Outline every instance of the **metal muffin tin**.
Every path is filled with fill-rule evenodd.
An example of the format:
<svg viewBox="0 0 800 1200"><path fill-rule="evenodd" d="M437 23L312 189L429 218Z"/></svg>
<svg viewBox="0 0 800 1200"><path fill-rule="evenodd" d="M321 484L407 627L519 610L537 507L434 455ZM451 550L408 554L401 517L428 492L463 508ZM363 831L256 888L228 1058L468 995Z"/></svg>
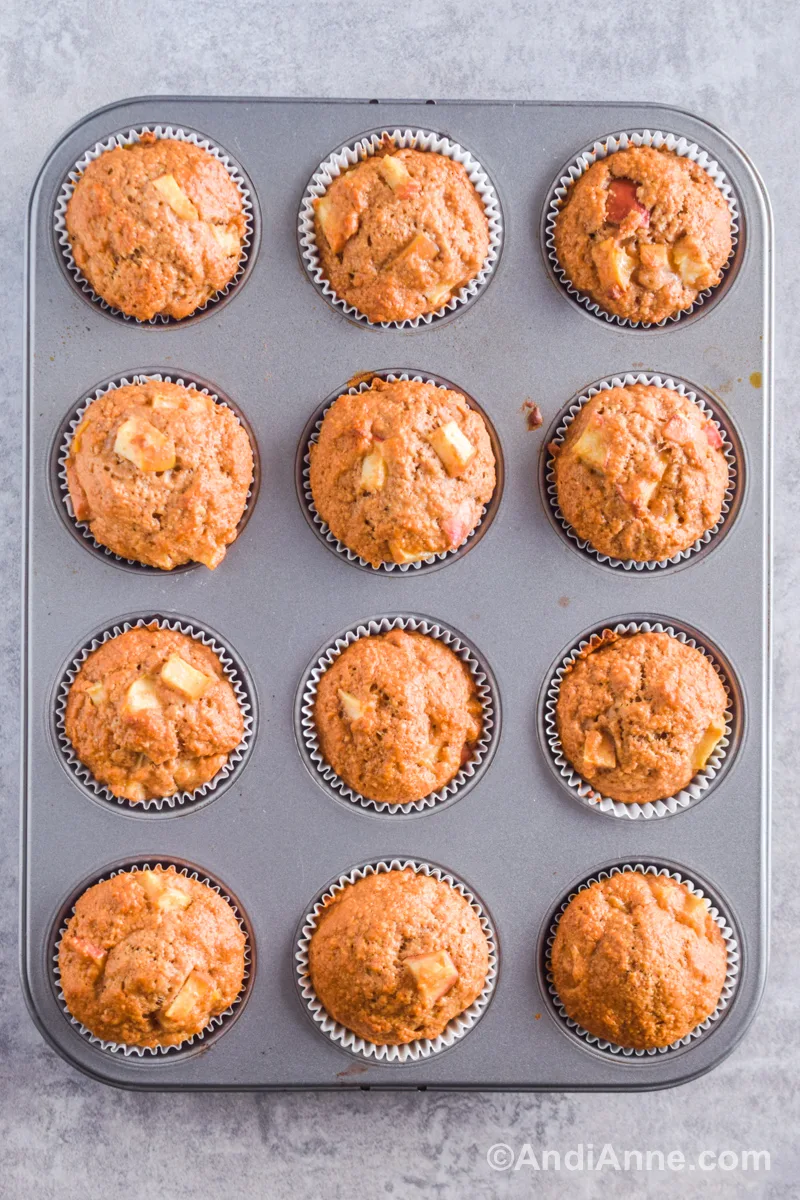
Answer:
<svg viewBox="0 0 800 1200"><path fill-rule="evenodd" d="M766 976L769 879L769 695L772 226L766 190L746 156L724 134L693 115L660 106L490 102L320 101L162 97L125 101L91 115L63 136L42 167L30 204L27 249L26 342L27 455L22 808L22 978L31 1013L44 1036L68 1061L99 1080L139 1089L371 1088L642 1090L682 1083L713 1067L735 1046L755 1013ZM417 331L363 329L329 307L310 283L296 250L297 209L310 174L333 149L374 128L431 128L467 148L492 176L506 218L502 261L476 304ZM324 400L358 374L383 368L451 379L489 414L504 452L506 488L488 534L432 571L366 572L315 538L296 494L295 462L303 432ZM158 371L202 380L240 410L258 442L263 478L246 527L217 571L124 571L104 554L86 553L60 516L51 478L55 438L81 397L112 377ZM497 987L484 1017L447 1053L396 1065L355 1059L315 1030L298 998L294 975L295 934L310 897L361 862L395 858L435 863L473 887L491 911L500 951ZM310 776L295 744L293 702L306 663L343 628L396 612L415 613L463 634L492 666L504 717L495 758L464 798L404 822L335 802ZM608 821L573 800L556 778L537 737L537 698L553 659L588 629L633 617L700 629L729 661L741 691L743 720L736 757L703 803L658 821ZM98 628L150 612L181 616L237 648L257 700L260 720L247 765L212 805L180 807L160 819L92 801L65 771L51 736L53 690L65 660ZM150 326L110 319L66 281L53 231L53 214L62 179L87 149L116 131L151 124L190 128L233 153L251 182L261 228L246 284L195 322ZM137 1057L110 1053L80 1034L60 1010L53 978L54 931L81 884L103 876L122 861L185 861L231 888L247 915L258 961L240 1014L200 1053ZM644 371L684 380L711 399L740 441L747 485L713 550L668 571L608 571L555 530L538 486L546 429L572 398L601 377ZM630 330L587 317L551 279L540 234L543 206L561 165L606 133L642 129L674 131L701 145L722 165L739 201L740 229L736 257L719 299L662 328ZM717 1022L683 1051L621 1062L614 1054L591 1053L555 1019L537 973L539 936L576 880L629 861L662 865L707 885L737 933L741 968L734 995ZM531 433L520 408L528 398L541 405L545 426Z"/></svg>

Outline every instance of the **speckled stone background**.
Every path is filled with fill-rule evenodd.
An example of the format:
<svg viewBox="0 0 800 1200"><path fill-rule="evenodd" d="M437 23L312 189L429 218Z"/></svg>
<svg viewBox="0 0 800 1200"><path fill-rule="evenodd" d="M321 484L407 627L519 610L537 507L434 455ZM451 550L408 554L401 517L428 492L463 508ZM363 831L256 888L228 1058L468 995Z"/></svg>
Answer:
<svg viewBox="0 0 800 1200"><path fill-rule="evenodd" d="M800 8L793 0L605 0L573 0L568 4L519 0L412 0L402 5L378 5L366 0L260 0L171 0L171 4L108 0L7 0L1 22L3 183L0 193L2 308L0 445L2 658L0 681L2 804L0 936L0 1196L68 1200L108 1197L302 1198L544 1196L800 1196L800 1013L800 903L795 871L799 803L791 756L800 731L800 568L796 517L800 493L800 437L791 398L800 351L797 316L800 212L795 162ZM778 315L776 478L774 901L772 966L763 1006L744 1042L716 1071L693 1085L654 1095L140 1095L113 1091L78 1075L46 1047L26 1014L17 979L18 540L23 226L27 197L39 164L60 133L89 110L125 96L158 93L652 100L688 107L725 128L750 153L769 187L777 219ZM565 1152L580 1144L697 1153L768 1149L771 1171L537 1172L528 1164L502 1173L489 1170L486 1151L497 1142Z"/></svg>

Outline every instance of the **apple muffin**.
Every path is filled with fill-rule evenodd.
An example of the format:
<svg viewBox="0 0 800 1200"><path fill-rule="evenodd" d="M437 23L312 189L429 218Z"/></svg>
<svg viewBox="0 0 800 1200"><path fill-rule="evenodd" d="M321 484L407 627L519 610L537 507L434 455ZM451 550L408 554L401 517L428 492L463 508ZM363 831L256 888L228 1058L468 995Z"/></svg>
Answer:
<svg viewBox="0 0 800 1200"><path fill-rule="evenodd" d="M131 629L108 640L85 658L70 688L65 711L65 731L77 757L113 795L135 803L193 791L212 780L242 740L245 720L234 690L215 651L194 638L153 624Z"/></svg>
<svg viewBox="0 0 800 1200"><path fill-rule="evenodd" d="M727 695L719 675L705 654L668 634L653 631L620 636L610 632L598 646L590 646L563 674L556 705L556 725L564 754L576 771L604 796L627 803L647 803L670 797L681 791L706 764L726 730Z"/></svg>
<svg viewBox="0 0 800 1200"><path fill-rule="evenodd" d="M634 384L602 391L584 404L568 428L562 443L551 445L557 496L562 514L578 535L599 552L620 560L663 561L690 547L718 522L729 481L729 470L719 429L694 402L672 390L651 385Z"/></svg>
<svg viewBox="0 0 800 1200"><path fill-rule="evenodd" d="M97 1038L123 1045L149 1047L177 1045L208 1027L212 1018L228 1010L241 992L245 968L245 936L230 904L214 888L176 872L175 868L123 872L90 887L78 900L59 947L60 984L68 1011Z"/></svg>
<svg viewBox="0 0 800 1200"><path fill-rule="evenodd" d="M626 1048L645 1050L669 1046L703 1023L716 1010L726 977L727 953L724 939L706 901L669 876L626 871L595 882L575 895L560 918L551 953L553 982L560 1001L570 1018L596 1037Z"/></svg>
<svg viewBox="0 0 800 1200"><path fill-rule="evenodd" d="M555 248L558 261L572 285L608 312L634 322L657 323L690 307L702 291L718 286L732 249L731 213L727 201L709 174L698 164L667 149L629 146L593 163L571 186L555 221Z"/></svg>
<svg viewBox="0 0 800 1200"><path fill-rule="evenodd" d="M116 388L91 402L72 438L66 461L67 484L76 520L88 524L95 540L121 557L166 570L194 561L213 569L224 559L227 546L235 540L253 478L254 461L249 436L231 409L191 387L152 380Z"/></svg>
<svg viewBox="0 0 800 1200"><path fill-rule="evenodd" d="M372 801L396 804L415 802L447 785L473 756L482 730L482 708L474 680L467 666L443 642L423 634L394 629L384 634L362 637L348 646L321 676L314 706L314 722L322 755L333 770L352 789Z"/></svg>
<svg viewBox="0 0 800 1200"><path fill-rule="evenodd" d="M134 143L105 151L84 168L66 208L66 226L74 262L97 294L113 307L143 322L157 317L186 318L229 284L238 270L247 225L241 192L222 163L210 152L192 143L163 138L147 131Z"/></svg>
<svg viewBox="0 0 800 1200"><path fill-rule="evenodd" d="M459 392L412 380L387 382L376 377L367 391L340 396L325 414L318 440L310 449L310 486L316 510L340 542L376 568L383 563L409 564L460 547L479 522L496 484L494 453L484 421Z"/></svg>
<svg viewBox="0 0 800 1200"><path fill-rule="evenodd" d="M371 1043L396 1045L439 1036L450 1021L472 1005L484 988L489 965L489 945L477 912L450 883L407 869L369 875L333 894L319 917L309 945L309 974L316 995L331 1018Z"/></svg>
<svg viewBox="0 0 800 1200"><path fill-rule="evenodd" d="M387 139L379 152L340 174L314 203L316 238L321 269L336 294L373 322L403 321L438 311L481 271L489 251L489 226L484 206L463 165L436 152L397 148Z"/></svg>

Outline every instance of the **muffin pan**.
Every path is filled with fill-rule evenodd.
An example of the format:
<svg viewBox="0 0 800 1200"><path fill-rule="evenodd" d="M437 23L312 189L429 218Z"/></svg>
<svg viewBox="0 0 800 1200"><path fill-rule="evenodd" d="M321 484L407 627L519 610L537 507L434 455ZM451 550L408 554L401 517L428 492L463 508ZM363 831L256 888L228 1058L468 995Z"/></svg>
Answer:
<svg viewBox="0 0 800 1200"><path fill-rule="evenodd" d="M691 114L648 105L305 101L175 98L126 101L89 116L64 136L43 166L31 200L27 252L27 417L22 910L22 978L31 1013L46 1039L73 1065L104 1082L143 1089L390 1088L643 1090L684 1082L713 1067L735 1046L755 1013L766 974L769 849L769 680L772 231L767 193L748 159L725 135ZM241 534L216 572L124 570L105 553L84 551L81 531L64 520L55 467L68 415L104 381L153 371L202 381L241 413L259 448L263 476ZM414 330L364 327L324 301L297 252L303 193L319 164L376 129L429 130L468 150L490 178L502 208L504 252L480 298ZM503 451L506 487L465 549L419 571L372 571L321 544L302 496L302 454L325 401L363 374L385 370L453 381L487 414ZM298 929L315 901L354 865L409 860L465 881L491 916L498 956L491 1004L447 1052L387 1061L350 1052L314 1025L297 982ZM407 821L325 794L297 749L296 701L308 672L338 633L400 613L455 632L493 674L492 691L504 718L469 786ZM64 180L86 153L115 133L146 126L195 130L215 147L232 147L253 200L254 228L246 279L195 320L143 325L109 315L71 282L53 219ZM155 612L213 634L235 657L259 717L244 767L233 770L217 800L138 811L93 796L67 766L54 734L59 681L76 654L96 633ZM60 1006L52 960L60 930L81 888L123 865L171 861L224 884L246 917L252 956L246 1001L197 1047L161 1055L116 1054L81 1033ZM657 820L608 821L570 795L541 736L542 692L561 659L589 632L633 621L700 632L732 685L732 742L705 800ZM723 170L737 204L737 245L719 292L678 322L636 330L587 316L547 267L546 213L553 182L582 150L618 131L667 130L702 148ZM669 570L610 570L567 538L542 490L547 430L597 380L642 372L690 382L731 438L739 473L730 512L707 546ZM587 1045L558 1015L542 972L547 932L570 891L609 865L644 863L691 880L710 896L736 940L738 975L723 1010L692 1043L662 1054L627 1056ZM530 432L522 408L528 399L542 407L544 428Z"/></svg>

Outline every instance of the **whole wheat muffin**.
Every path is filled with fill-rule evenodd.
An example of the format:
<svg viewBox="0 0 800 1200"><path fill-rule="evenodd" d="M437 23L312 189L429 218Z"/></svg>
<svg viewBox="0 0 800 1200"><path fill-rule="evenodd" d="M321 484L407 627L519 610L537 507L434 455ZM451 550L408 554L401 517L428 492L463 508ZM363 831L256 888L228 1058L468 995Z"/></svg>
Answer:
<svg viewBox="0 0 800 1200"><path fill-rule="evenodd" d="M555 249L560 264L573 286L611 314L638 322L657 323L691 306L700 292L718 285L732 248L730 209L722 193L703 167L668 150L634 146L612 153L595 163L570 187L555 224Z"/></svg>
<svg viewBox="0 0 800 1200"><path fill-rule="evenodd" d="M324 196L314 201L316 237L322 271L336 293L373 322L402 321L438 311L481 270L489 251L489 228L484 206L463 165L435 152L396 148L387 140L381 152L358 163L334 179Z"/></svg>
<svg viewBox="0 0 800 1200"><path fill-rule="evenodd" d="M210 886L176 872L175 868L120 873L89 888L77 902L60 945L59 960L62 992L70 1013L98 1038L122 1044L148 1047L176 1045L204 1029L212 1018L229 1008L242 990L245 938L231 905Z"/></svg>
<svg viewBox="0 0 800 1200"><path fill-rule="evenodd" d="M664 875L622 872L592 884L574 897L559 921L551 955L553 979L557 994L569 1017L594 1036L621 1046L644 1050L667 1046L684 1037L716 1010L726 976L727 954L724 938L704 899L692 894L684 884Z"/></svg>
<svg viewBox="0 0 800 1200"><path fill-rule="evenodd" d="M231 409L192 388L153 380L114 389L90 403L73 437L66 463L68 488L76 519L88 524L95 539L121 557L168 570L193 560L214 569L222 560L229 544L235 540L253 476L253 455L249 437Z"/></svg>
<svg viewBox="0 0 800 1200"><path fill-rule="evenodd" d="M556 723L564 754L579 774L603 795L622 802L644 804L669 797L681 791L705 765L725 731L726 691L712 663L698 650L665 633L649 632L618 636L610 632L597 648L590 648L563 675L556 706Z"/></svg>
<svg viewBox="0 0 800 1200"><path fill-rule="evenodd" d="M309 968L313 988L329 1016L359 1036L376 1044L404 1044L417 1039L438 1037L452 1019L472 1005L484 988L489 963L489 946L478 915L465 898L448 883L407 869L366 876L335 894L321 914L310 941Z"/></svg>
<svg viewBox="0 0 800 1200"><path fill-rule="evenodd" d="M719 430L694 402L672 390L651 385L634 384L602 391L585 403L569 426L563 442L552 446L558 502L564 517L578 534L601 553L623 560L662 561L688 548L718 522L730 475Z"/></svg>
<svg viewBox="0 0 800 1200"><path fill-rule="evenodd" d="M186 318L232 281L238 269L246 227L242 196L225 167L212 153L191 143L158 137L153 133L144 133L136 143L107 150L85 167L66 209L66 226L75 263L96 292L106 303L143 322L158 316Z"/></svg>
<svg viewBox="0 0 800 1200"><path fill-rule="evenodd" d="M446 785L472 756L482 730L482 710L476 686L467 666L443 642L422 634L395 629L381 635L363 636L346 648L320 678L314 706L314 720L323 758L346 784L370 800L395 804L417 801Z"/></svg>
<svg viewBox="0 0 800 1200"><path fill-rule="evenodd" d="M193 791L214 778L243 738L244 720L236 695L215 652L192 637L153 624L132 629L108 640L84 660L68 692L64 728L77 757L100 783L105 784L114 795L136 802Z"/></svg>
<svg viewBox="0 0 800 1200"><path fill-rule="evenodd" d="M485 423L460 393L423 382L374 380L367 391L340 396L326 413L317 442L310 447L310 483L315 507L339 541L376 567L385 562L410 563L459 547L479 522L496 485L495 459Z"/></svg>

